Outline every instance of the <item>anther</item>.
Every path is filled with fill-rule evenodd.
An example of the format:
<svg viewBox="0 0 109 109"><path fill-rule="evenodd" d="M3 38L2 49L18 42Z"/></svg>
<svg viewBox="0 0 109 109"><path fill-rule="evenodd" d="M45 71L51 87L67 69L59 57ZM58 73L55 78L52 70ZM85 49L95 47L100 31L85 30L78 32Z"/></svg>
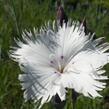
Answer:
<svg viewBox="0 0 109 109"><path fill-rule="evenodd" d="M61 56L61 59L65 58L63 57L65 56Z"/></svg>
<svg viewBox="0 0 109 109"><path fill-rule="evenodd" d="M50 63L53 63L53 61L50 61Z"/></svg>

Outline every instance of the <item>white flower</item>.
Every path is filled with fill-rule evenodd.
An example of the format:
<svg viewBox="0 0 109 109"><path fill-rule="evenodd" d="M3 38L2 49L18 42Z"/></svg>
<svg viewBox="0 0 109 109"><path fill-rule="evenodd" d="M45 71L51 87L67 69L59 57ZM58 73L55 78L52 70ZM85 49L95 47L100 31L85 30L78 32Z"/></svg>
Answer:
<svg viewBox="0 0 109 109"><path fill-rule="evenodd" d="M41 100L41 106L45 103L50 101L52 97L58 94L61 100L65 100L66 94L66 88L68 88L73 89L79 93L81 93L85 96L92 97L94 98L98 96L101 97L101 95L97 92L105 88L106 84L101 80L105 80L108 79L107 76L104 76L105 70L102 70L103 66L108 63L109 63L109 52L106 51L109 49L109 43L103 43L101 44L103 38L99 38L95 40L93 40L94 33L93 35L87 34L89 35L85 35L84 29L84 25L77 23L79 22L72 22L72 26L67 25L66 27L64 23L62 29L60 26L57 32L52 28L48 26L41 28L39 33L34 28L34 32L24 32L22 36L23 37L23 41L22 42L18 40L16 42L18 46L16 47L12 47L11 53L10 55L12 59L18 62L21 69L24 73L19 75L19 79L21 82L22 88L24 91L24 96L25 100L32 99L36 101Z"/></svg>

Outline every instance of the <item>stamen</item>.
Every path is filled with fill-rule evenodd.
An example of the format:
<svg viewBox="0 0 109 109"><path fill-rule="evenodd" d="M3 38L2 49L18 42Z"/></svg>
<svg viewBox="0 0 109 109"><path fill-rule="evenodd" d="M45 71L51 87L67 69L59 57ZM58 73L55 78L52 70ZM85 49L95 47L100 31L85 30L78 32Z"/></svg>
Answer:
<svg viewBox="0 0 109 109"><path fill-rule="evenodd" d="M51 61L49 62L53 64L53 61Z"/></svg>
<svg viewBox="0 0 109 109"><path fill-rule="evenodd" d="M63 68L57 70L61 73L63 73L64 69L64 67L61 67Z"/></svg>
<svg viewBox="0 0 109 109"><path fill-rule="evenodd" d="M65 58L63 57L65 56L61 56L61 59Z"/></svg>
<svg viewBox="0 0 109 109"><path fill-rule="evenodd" d="M60 73L63 73L64 68L61 68Z"/></svg>

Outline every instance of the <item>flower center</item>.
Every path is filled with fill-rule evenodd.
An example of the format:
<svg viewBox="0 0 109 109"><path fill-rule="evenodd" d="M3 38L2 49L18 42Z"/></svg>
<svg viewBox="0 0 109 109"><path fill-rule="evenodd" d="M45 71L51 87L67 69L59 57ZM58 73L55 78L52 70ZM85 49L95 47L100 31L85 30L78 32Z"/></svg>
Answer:
<svg viewBox="0 0 109 109"><path fill-rule="evenodd" d="M64 56L62 54L60 57L61 60L59 61L61 61L60 64L61 62L60 67L59 65L58 71L61 73L63 73L64 69L64 65L63 67L62 63L64 59Z"/></svg>
<svg viewBox="0 0 109 109"><path fill-rule="evenodd" d="M55 68L56 68L57 71L54 73L58 72L62 74L64 71L65 66L64 65L64 57L65 56L61 55L59 60L53 59L50 61L50 65Z"/></svg>
<svg viewBox="0 0 109 109"><path fill-rule="evenodd" d="M57 70L61 73L63 73L64 69L64 67L61 67L63 68Z"/></svg>

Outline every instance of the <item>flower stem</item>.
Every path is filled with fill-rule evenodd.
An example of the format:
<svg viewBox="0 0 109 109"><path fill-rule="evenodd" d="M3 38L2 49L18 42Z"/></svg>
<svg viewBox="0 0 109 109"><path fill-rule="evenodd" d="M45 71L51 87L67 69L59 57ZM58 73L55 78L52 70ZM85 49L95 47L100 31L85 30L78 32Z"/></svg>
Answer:
<svg viewBox="0 0 109 109"><path fill-rule="evenodd" d="M54 109L64 109L66 102L67 101L61 101L61 100L57 94L56 94L54 98L53 97L53 101Z"/></svg>
<svg viewBox="0 0 109 109"><path fill-rule="evenodd" d="M80 95L78 93L73 90L72 91L72 97L73 109L77 109L76 108L77 97Z"/></svg>

